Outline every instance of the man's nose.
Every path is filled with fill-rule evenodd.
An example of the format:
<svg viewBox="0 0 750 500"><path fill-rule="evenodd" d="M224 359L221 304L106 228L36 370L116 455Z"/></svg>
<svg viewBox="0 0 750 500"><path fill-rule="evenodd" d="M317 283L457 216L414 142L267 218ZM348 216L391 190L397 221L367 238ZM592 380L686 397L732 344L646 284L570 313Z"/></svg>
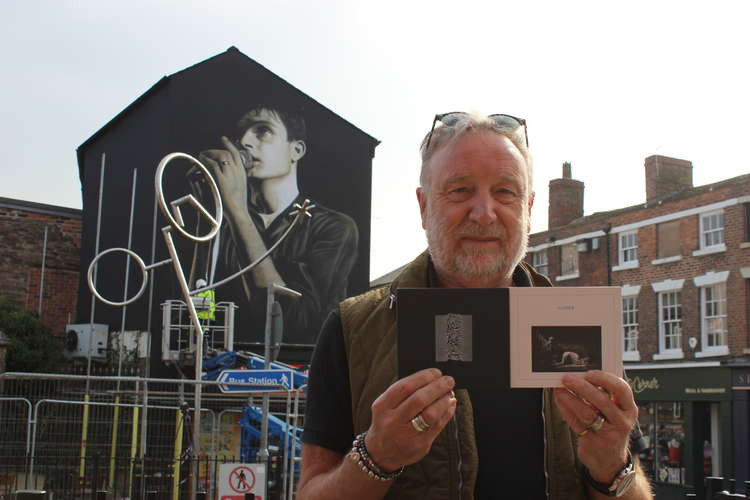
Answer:
<svg viewBox="0 0 750 500"><path fill-rule="evenodd" d="M487 225L493 223L497 220L497 216L495 210L496 203L490 193L478 193L472 197L469 218L473 221L483 225Z"/></svg>

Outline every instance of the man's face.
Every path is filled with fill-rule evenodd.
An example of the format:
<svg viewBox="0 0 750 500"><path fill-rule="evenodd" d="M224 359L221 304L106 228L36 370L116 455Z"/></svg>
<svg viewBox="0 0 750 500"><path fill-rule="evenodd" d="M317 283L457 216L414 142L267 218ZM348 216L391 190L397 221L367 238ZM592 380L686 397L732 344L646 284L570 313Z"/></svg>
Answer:
<svg viewBox="0 0 750 500"><path fill-rule="evenodd" d="M430 252L439 275L444 285L463 286L506 286L514 268L526 253L530 211L533 201L533 193L529 193L525 160L513 143L505 137L489 131L468 132L455 142L446 144L434 153L428 165L427 186L417 191L423 227L426 231Z"/></svg>
<svg viewBox="0 0 750 500"><path fill-rule="evenodd" d="M286 128L275 112L262 109L249 114L252 121L250 126L241 137L239 142L248 155L247 172L248 177L260 179L268 179L282 177L290 174L292 167L305 153L305 146L303 141L289 141Z"/></svg>

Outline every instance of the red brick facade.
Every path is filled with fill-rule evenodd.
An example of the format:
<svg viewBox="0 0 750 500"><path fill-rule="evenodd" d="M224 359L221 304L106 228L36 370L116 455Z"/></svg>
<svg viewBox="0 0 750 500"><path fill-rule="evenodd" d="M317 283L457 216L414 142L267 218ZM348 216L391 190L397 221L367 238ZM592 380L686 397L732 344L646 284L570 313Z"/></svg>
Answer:
<svg viewBox="0 0 750 500"><path fill-rule="evenodd" d="M0 274L3 283L0 294L29 311L38 312L40 304L40 288L42 284L42 265L46 227L47 231L46 258L44 267L43 294L41 298L41 319L56 334L62 334L66 325L75 314L79 278L81 231L81 211L72 209L4 198L0 198Z"/></svg>
<svg viewBox="0 0 750 500"><path fill-rule="evenodd" d="M584 199L584 183L571 178L571 165L567 162L563 164L563 178L551 180L549 184L549 198L548 219L550 228L563 226L575 220L583 215Z"/></svg>
<svg viewBox="0 0 750 500"><path fill-rule="evenodd" d="M750 201L750 174L695 188L685 186L691 182L692 168L689 162L663 157L649 157L646 161L647 185L673 185L675 192L660 192L646 204L585 216L561 227L550 226L550 230L530 235L528 262L533 262L533 252L547 252L549 276L556 286L587 286L592 285L641 286L637 296L638 320L638 353L640 362L705 359L719 360L750 354L750 279L750 241L747 205ZM667 280L682 281L681 293L682 321L681 352L660 349L658 292L652 287ZM713 284L717 280L726 284L726 348L709 349L702 333L701 283ZM723 214L723 236L723 245L717 243L701 251L701 219L712 213ZM659 258L659 225L670 221L674 224L673 243L679 248L678 257ZM562 245L578 242L578 276L571 274L560 279ZM621 265L619 249L622 235L630 232L637 234L637 262ZM671 178L664 182L648 176L655 175L657 163L668 167L659 169ZM689 346L691 336L698 341L694 349ZM660 244L667 245L669 240L664 236Z"/></svg>

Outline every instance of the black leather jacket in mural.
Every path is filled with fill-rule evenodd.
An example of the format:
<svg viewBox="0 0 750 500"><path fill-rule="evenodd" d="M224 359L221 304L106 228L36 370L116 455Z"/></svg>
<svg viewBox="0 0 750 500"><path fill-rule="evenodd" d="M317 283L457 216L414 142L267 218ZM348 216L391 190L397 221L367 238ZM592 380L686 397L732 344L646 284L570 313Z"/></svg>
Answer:
<svg viewBox="0 0 750 500"><path fill-rule="evenodd" d="M288 236L272 253L270 257L286 286L301 293L302 297L298 299L279 296L283 312L284 343L299 344L314 344L323 321L329 312L347 296L348 279L357 258L358 230L355 222L351 217L320 205L311 200L316 206L310 210L312 217L303 216ZM238 306L235 336L235 342L262 342L264 338L267 292L253 283L253 273L249 272L219 288L217 300L233 300ZM306 197L299 195L290 205L275 218L267 228L259 213L264 210L253 203L249 203L250 213L267 248L271 247L289 227L294 219L295 204L302 204ZM226 223L222 230L217 278L221 279L249 264L238 250Z"/></svg>

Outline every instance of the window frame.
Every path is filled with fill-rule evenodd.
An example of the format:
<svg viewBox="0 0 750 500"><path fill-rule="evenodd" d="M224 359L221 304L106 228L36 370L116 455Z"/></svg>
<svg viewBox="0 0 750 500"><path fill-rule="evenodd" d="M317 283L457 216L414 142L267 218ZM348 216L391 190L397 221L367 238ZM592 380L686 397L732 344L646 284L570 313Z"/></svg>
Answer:
<svg viewBox="0 0 750 500"><path fill-rule="evenodd" d="M574 242L560 246L560 273L561 275L556 278L556 281L577 278L580 276L579 269L580 271L577 244ZM572 249L571 252L575 259L575 270L565 270L565 249Z"/></svg>
<svg viewBox="0 0 750 500"><path fill-rule="evenodd" d="M675 286L654 286L658 299L657 303L658 333L659 352L653 355L653 360L668 359L680 359L684 358L684 353L682 349L682 322L683 318L682 311L682 300L681 293L683 280L674 280L670 285L674 282ZM666 348L667 340L667 325L676 325L668 329L676 328L677 332L669 335L671 337L676 336L680 340L675 344L679 347ZM666 308L674 308L677 319L671 319L665 322L664 315ZM675 294L675 303L671 304L665 304L665 297Z"/></svg>
<svg viewBox="0 0 750 500"><path fill-rule="evenodd" d="M729 355L729 349L728 343L729 338L727 282L730 271L726 270L718 272L711 271L703 275L693 278L693 282L699 289L701 350L695 353L696 358ZM713 333L708 324L718 318L722 324L721 334L724 344L709 345L709 341ZM708 307L709 302L720 308L719 314L709 314ZM720 291L720 297L715 300L708 300L709 291Z"/></svg>
<svg viewBox="0 0 750 500"><path fill-rule="evenodd" d="M727 346L727 318L726 309L727 305L726 290L726 283L719 283L714 285L706 286L700 288L701 294L701 314L702 320L701 324L702 338L705 342L705 349L718 348ZM713 329L710 325L713 320L719 320L722 326L720 329ZM718 337L712 342L713 336ZM711 304L712 311L708 311Z"/></svg>
<svg viewBox="0 0 750 500"><path fill-rule="evenodd" d="M624 232L619 234L618 242L618 248L619 262L620 266L638 264L638 230ZM626 246L626 240L630 239L632 237L632 241L629 246ZM625 258L629 256L632 258Z"/></svg>
<svg viewBox="0 0 750 500"><path fill-rule="evenodd" d="M679 240L680 240L681 219L675 219L659 223L655 226L656 232L656 239L657 243L656 254L656 259L652 261L652 264L658 264L676 261L682 258ZM669 240L668 236L674 236L677 246L674 253L667 255L665 249L670 246L666 244ZM669 231L673 231L677 234L669 234Z"/></svg>
<svg viewBox="0 0 750 500"><path fill-rule="evenodd" d="M622 295L623 329L623 361L640 361L640 353L638 349L638 342L639 326L638 315L639 311L638 306L638 294ZM632 308L627 306L626 302L632 301ZM634 349L627 349L629 341Z"/></svg>
<svg viewBox="0 0 750 500"><path fill-rule="evenodd" d="M702 250L713 249L717 249L721 247L725 247L725 229L724 210L722 209L700 214L699 221L700 221L699 228L700 241L699 248ZM707 223L706 221L716 216L720 217L720 227L712 228L706 228ZM706 242L706 238L709 234L712 235L717 234L719 241L710 243L710 244Z"/></svg>
<svg viewBox="0 0 750 500"><path fill-rule="evenodd" d="M549 261L547 249L543 249L532 253L532 266L541 274L548 276L549 274ZM543 263L541 257L544 256Z"/></svg>

